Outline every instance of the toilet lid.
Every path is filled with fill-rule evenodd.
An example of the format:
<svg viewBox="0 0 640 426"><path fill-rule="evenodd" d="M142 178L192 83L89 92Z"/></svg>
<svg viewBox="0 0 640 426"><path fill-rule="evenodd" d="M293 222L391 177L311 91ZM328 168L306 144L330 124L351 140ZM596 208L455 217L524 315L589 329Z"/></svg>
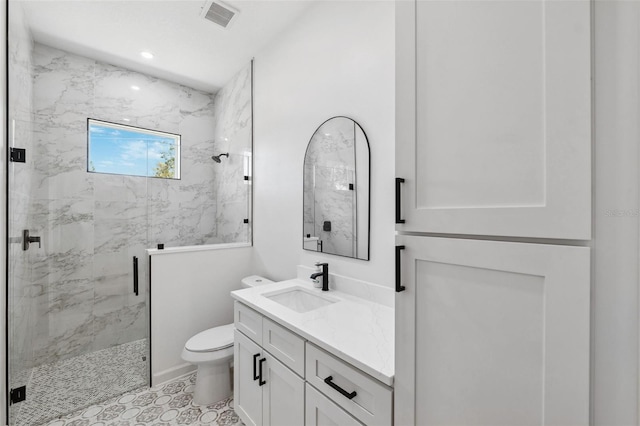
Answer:
<svg viewBox="0 0 640 426"><path fill-rule="evenodd" d="M234 324L228 324L203 331L190 338L185 345L185 347L188 351L195 352L208 352L217 350L227 348L233 345L234 337Z"/></svg>

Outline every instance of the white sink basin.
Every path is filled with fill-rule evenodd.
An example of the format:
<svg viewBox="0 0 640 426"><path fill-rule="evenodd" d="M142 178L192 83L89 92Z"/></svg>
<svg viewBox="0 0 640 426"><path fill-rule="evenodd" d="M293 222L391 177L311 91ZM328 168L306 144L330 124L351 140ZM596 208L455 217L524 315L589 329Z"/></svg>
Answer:
<svg viewBox="0 0 640 426"><path fill-rule="evenodd" d="M279 304L297 312L302 313L308 312L337 302L339 300L326 296L321 296L311 291L311 290L300 287L294 287L263 294L263 296Z"/></svg>

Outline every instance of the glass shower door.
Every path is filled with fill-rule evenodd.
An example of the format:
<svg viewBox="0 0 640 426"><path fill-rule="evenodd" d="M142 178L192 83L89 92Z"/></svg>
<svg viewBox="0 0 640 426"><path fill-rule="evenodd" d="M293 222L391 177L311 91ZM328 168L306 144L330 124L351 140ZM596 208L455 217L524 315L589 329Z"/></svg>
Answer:
<svg viewBox="0 0 640 426"><path fill-rule="evenodd" d="M8 76L9 146L26 150L8 165L8 257L7 307L8 311L8 386L15 398L8 411L10 424L35 426L149 383L148 337L149 333L147 260L148 236L147 177L91 173L87 156L87 120L95 94L92 85L93 74L82 68L82 62L59 61L54 50L31 42L20 1L11 0L9 6L9 51ZM134 276L138 282L138 293L134 292ZM139 267L134 275L134 257Z"/></svg>
<svg viewBox="0 0 640 426"><path fill-rule="evenodd" d="M9 202L10 207L9 306L9 373L11 390L26 386L26 399L10 406L12 425L35 425L148 384L148 301L147 230L146 178L88 174L86 170L58 169L59 164L46 166L46 159L52 155L35 141L26 163L10 163L12 189L30 181L32 187L30 192L11 191ZM39 197L38 185L48 185L48 198ZM27 245L26 229L34 242ZM41 170L48 170L51 175L43 178ZM68 180L64 186L60 180Z"/></svg>

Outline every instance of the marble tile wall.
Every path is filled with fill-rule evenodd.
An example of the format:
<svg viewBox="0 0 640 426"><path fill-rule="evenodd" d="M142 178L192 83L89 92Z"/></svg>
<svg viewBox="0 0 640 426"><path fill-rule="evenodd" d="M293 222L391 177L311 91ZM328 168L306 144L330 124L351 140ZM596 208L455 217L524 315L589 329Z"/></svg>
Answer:
<svg viewBox="0 0 640 426"><path fill-rule="evenodd" d="M34 330L35 330L38 287L31 285L31 263L35 251L23 251L21 244L21 230L29 228L28 218L31 208L31 190L33 183L33 162L25 163L9 163L9 179L10 183L9 198L9 261L8 265L10 277L8 294L9 302L9 330L11 343L8 356L10 386L15 387L25 385L30 375L33 356ZM26 148L28 156L33 150L32 102L31 59L33 43L25 21L21 2L11 1L9 7L9 26L10 42L8 48L9 81L10 87L8 95L12 106L9 117L10 139L8 144L12 147ZM9 411L13 418L14 411Z"/></svg>
<svg viewBox="0 0 640 426"><path fill-rule="evenodd" d="M251 224L245 224L243 219L251 219L250 211L251 189L250 180L244 181L244 175L251 176L252 130L252 65L248 64L228 83L216 94L215 101L214 127L215 131L214 147L217 153L229 153L229 157L222 157L221 164L215 164L214 175L216 194L216 213L217 235L222 243L251 242Z"/></svg>
<svg viewBox="0 0 640 426"><path fill-rule="evenodd" d="M304 180L304 234L321 238L323 252L347 256L355 256L356 232L355 222L356 206L355 191L349 189L349 184L356 184L355 175L355 154L354 145L355 141L354 122L343 117L338 117L324 123L312 136L305 157ZM331 231L322 230L324 221L331 221Z"/></svg>
<svg viewBox="0 0 640 426"><path fill-rule="evenodd" d="M244 241L250 238L243 220L246 216L248 198L244 181L244 153L251 151L250 126L250 91L247 87L248 71L244 70L216 96L177 84L75 55L36 43L33 55L34 162L35 166L31 226L43 236L43 245L34 264L32 282L38 292L33 365L54 362L84 353L143 338L147 333L146 249L162 242L166 247ZM181 180L176 180L87 173L87 117L173 133L181 134ZM140 297L132 293L132 256L138 256L141 288ZM217 165L210 158L221 150L230 151L230 160ZM131 91L131 85L139 86L140 91Z"/></svg>

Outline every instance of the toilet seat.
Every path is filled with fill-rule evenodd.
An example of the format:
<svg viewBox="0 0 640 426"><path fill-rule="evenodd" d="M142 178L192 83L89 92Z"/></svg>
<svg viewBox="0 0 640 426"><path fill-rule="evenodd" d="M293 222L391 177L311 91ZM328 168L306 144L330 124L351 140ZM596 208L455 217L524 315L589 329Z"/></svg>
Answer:
<svg viewBox="0 0 640 426"><path fill-rule="evenodd" d="M188 340L185 345L185 349L190 352L200 353L205 352L211 352L221 350L233 346L234 340L234 324L228 324L205 330L197 334Z"/></svg>

